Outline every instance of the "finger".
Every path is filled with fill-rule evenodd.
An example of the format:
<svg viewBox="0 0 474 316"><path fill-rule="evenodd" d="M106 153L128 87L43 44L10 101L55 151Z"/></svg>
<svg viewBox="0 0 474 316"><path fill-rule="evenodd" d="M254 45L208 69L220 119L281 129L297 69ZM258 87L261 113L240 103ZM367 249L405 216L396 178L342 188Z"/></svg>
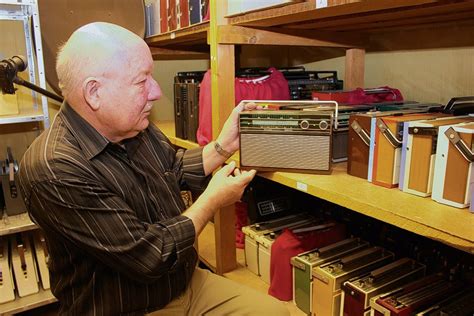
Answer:
<svg viewBox="0 0 474 316"><path fill-rule="evenodd" d="M245 110L252 110L257 108L257 104L253 103L255 102L249 102L251 103L246 103L245 106Z"/></svg>
<svg viewBox="0 0 474 316"><path fill-rule="evenodd" d="M254 178L256 174L256 170L249 170L251 171L246 171L242 172L242 173L238 178L241 183L246 185Z"/></svg>
<svg viewBox="0 0 474 316"><path fill-rule="evenodd" d="M240 176L242 174L240 169L236 168L234 170L234 175L236 176Z"/></svg>
<svg viewBox="0 0 474 316"><path fill-rule="evenodd" d="M221 168L221 170L219 170L219 173L223 173L226 176L228 176L232 174L236 166L234 161L231 161L230 163Z"/></svg>

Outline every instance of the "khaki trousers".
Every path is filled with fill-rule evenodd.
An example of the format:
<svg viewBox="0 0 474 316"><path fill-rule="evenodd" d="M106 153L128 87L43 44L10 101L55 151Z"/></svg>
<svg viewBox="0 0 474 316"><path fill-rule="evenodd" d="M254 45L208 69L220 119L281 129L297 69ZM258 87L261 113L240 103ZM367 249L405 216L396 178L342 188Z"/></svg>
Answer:
<svg viewBox="0 0 474 316"><path fill-rule="evenodd" d="M198 315L216 316L227 315L253 315L290 316L289 312L283 303L272 297L220 276L214 274L207 270L196 268L188 288L182 295L171 302L161 310L148 314L150 316L178 316L187 315L191 316Z"/></svg>

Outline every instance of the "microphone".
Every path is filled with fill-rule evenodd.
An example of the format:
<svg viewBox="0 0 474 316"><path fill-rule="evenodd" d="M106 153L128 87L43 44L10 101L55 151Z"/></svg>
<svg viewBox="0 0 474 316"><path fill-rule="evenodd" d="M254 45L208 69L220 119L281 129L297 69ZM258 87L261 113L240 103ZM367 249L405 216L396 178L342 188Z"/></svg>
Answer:
<svg viewBox="0 0 474 316"><path fill-rule="evenodd" d="M16 55L9 59L5 59L0 62L0 88L3 94L15 94L15 89L13 85L14 80L17 76L17 73L26 70L27 66L27 61L25 57L20 55Z"/></svg>

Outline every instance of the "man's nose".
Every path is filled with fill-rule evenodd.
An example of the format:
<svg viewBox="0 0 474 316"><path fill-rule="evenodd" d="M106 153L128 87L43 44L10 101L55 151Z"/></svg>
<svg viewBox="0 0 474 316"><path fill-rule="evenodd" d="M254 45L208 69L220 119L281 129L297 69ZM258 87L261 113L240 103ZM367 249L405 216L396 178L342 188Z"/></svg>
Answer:
<svg viewBox="0 0 474 316"><path fill-rule="evenodd" d="M149 92L149 98L147 98L151 101L158 100L160 99L162 95L162 91L161 88L155 79L152 79L151 86Z"/></svg>

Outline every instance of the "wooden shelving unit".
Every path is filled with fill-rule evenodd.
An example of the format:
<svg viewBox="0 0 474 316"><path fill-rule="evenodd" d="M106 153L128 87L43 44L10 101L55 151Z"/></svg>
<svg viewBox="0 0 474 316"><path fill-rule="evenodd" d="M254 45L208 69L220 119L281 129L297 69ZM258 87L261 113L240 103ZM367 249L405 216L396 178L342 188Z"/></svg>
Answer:
<svg viewBox="0 0 474 316"><path fill-rule="evenodd" d="M402 49L414 50L418 49L473 46L472 35L474 31L474 1L420 0L327 0L327 7L316 7L320 1L311 0L230 17L226 17L226 1L211 1L211 18L207 32L207 41L210 51L213 110L213 134L217 135L234 105L234 83L235 45L277 45L333 48L346 51L345 74L344 81L346 90L364 85L365 52L370 51L388 51ZM346 175L345 164L337 164L331 175L315 175L277 172L258 174L264 177L382 221L441 242L474 255L474 217L465 209L458 209L436 203L428 198L422 198L398 191L379 187L360 179ZM229 218L221 216L214 226L216 239L216 271L224 273L236 267L235 262L234 234ZM198 145L175 138L174 133L165 132L178 147L191 148ZM163 48L175 42L178 46L182 41L163 40L150 45ZM160 125L169 127L174 125L168 122ZM238 155L230 158L238 162Z"/></svg>
<svg viewBox="0 0 474 316"><path fill-rule="evenodd" d="M0 221L0 236L4 236L25 231L37 229L37 225L32 222L27 213L22 213L22 214L10 216L4 216Z"/></svg>
<svg viewBox="0 0 474 316"><path fill-rule="evenodd" d="M41 290L37 293L23 297L16 297L15 301L0 304L0 315L10 315L15 314L26 311L46 305L52 303L57 302L57 299L53 295L50 290Z"/></svg>
<svg viewBox="0 0 474 316"><path fill-rule="evenodd" d="M346 174L346 163L339 163L334 165L331 175L322 175L280 172L274 172L258 173L258 176L263 177L304 192L368 216L418 234L441 242L469 253L474 254L474 216L466 209L460 209L437 203L429 198L425 198L405 193L395 188L389 189L375 185L363 179ZM173 122L167 122L163 125L158 126L166 133L174 128ZM173 143L186 145L185 141L177 139L173 134L167 134ZM238 164L239 160L238 154L230 158ZM190 147L184 146L179 147L190 148L198 145L192 142Z"/></svg>

